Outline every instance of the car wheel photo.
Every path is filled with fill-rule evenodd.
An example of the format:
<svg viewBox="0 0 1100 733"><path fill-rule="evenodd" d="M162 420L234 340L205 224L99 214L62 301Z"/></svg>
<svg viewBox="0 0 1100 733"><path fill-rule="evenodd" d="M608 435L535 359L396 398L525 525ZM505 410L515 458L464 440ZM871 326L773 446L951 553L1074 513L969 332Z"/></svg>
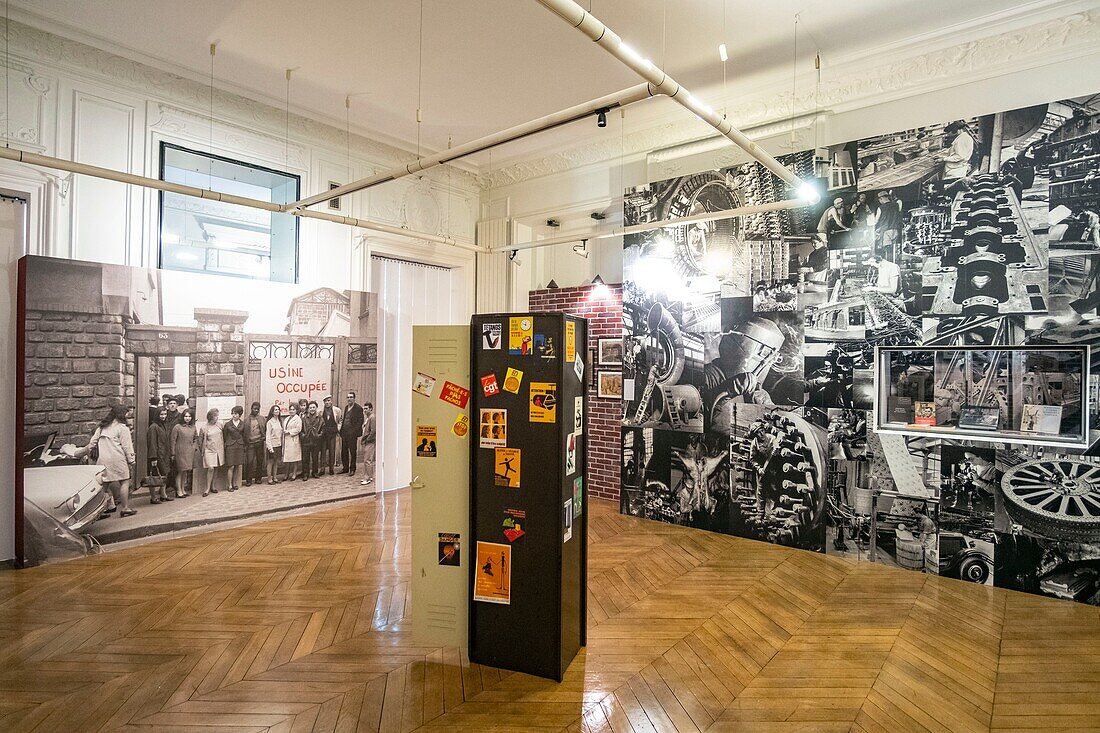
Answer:
<svg viewBox="0 0 1100 733"><path fill-rule="evenodd" d="M959 568L959 576L963 580L980 584L984 584L988 580L990 572L990 567L984 558L976 557L968 557L961 562Z"/></svg>

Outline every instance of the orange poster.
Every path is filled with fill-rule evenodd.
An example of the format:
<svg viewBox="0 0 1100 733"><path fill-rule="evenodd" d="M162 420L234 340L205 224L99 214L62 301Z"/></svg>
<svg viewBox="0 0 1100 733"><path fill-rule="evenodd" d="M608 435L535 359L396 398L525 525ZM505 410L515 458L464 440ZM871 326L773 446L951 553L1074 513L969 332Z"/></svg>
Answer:
<svg viewBox="0 0 1100 733"><path fill-rule="evenodd" d="M509 605L510 599L511 546L503 544L480 542L476 543L476 573L473 600Z"/></svg>
<svg viewBox="0 0 1100 733"><path fill-rule="evenodd" d="M567 320L565 324L565 358L567 362L573 362L576 356L576 323L572 321Z"/></svg>

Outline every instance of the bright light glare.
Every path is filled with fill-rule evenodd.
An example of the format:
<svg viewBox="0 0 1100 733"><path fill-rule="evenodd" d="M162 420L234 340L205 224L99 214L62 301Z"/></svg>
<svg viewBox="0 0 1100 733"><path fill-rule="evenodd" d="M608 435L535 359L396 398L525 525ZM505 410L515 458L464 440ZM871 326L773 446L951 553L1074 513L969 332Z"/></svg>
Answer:
<svg viewBox="0 0 1100 733"><path fill-rule="evenodd" d="M722 43L718 45L718 51L721 62L728 62L728 56L726 44Z"/></svg>
<svg viewBox="0 0 1100 733"><path fill-rule="evenodd" d="M636 286L647 292L664 292L669 281L667 270L667 263L658 258L648 257L641 257L633 269L634 281Z"/></svg>
<svg viewBox="0 0 1100 733"><path fill-rule="evenodd" d="M636 63L642 64L644 66L648 69L653 67L652 62L646 58L642 57L639 53L625 42L620 42L620 48L623 53Z"/></svg>
<svg viewBox="0 0 1100 733"><path fill-rule="evenodd" d="M803 182L798 189L798 198L809 204L815 204L821 199L820 194L815 186L808 182Z"/></svg>
<svg viewBox="0 0 1100 733"><path fill-rule="evenodd" d="M674 252L674 244L672 240L667 234L661 233L654 238L654 252L657 256L666 257L671 257Z"/></svg>

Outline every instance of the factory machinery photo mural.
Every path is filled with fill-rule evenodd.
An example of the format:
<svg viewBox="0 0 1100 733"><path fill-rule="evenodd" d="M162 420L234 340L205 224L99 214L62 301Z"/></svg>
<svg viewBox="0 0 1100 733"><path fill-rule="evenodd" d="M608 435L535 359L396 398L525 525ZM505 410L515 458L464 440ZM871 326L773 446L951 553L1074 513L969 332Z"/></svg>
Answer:
<svg viewBox="0 0 1100 733"><path fill-rule="evenodd" d="M1100 606L1100 437L1094 364L1100 320L1100 97L1087 97L932 125L787 156L781 160L803 179L816 179L823 200L814 207L660 229L624 237L624 340L621 511L631 515ZM624 222L627 226L789 198L785 185L757 163L650 183L625 191ZM875 363L889 353L889 369Z"/></svg>

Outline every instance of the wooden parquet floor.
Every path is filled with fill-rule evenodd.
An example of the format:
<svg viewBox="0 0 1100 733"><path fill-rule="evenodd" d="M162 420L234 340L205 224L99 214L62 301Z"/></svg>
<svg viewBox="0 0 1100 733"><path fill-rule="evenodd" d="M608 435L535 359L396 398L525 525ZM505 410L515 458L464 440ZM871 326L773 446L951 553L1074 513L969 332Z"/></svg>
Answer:
<svg viewBox="0 0 1100 733"><path fill-rule="evenodd" d="M1100 730L1100 609L828 557L621 516L611 504L595 501L590 508L589 643L560 684L471 664L462 649L413 646L407 618L410 541L409 496L404 491L334 509L173 540L52 566L0 573L0 731L483 731L804 731L827 732Z"/></svg>

